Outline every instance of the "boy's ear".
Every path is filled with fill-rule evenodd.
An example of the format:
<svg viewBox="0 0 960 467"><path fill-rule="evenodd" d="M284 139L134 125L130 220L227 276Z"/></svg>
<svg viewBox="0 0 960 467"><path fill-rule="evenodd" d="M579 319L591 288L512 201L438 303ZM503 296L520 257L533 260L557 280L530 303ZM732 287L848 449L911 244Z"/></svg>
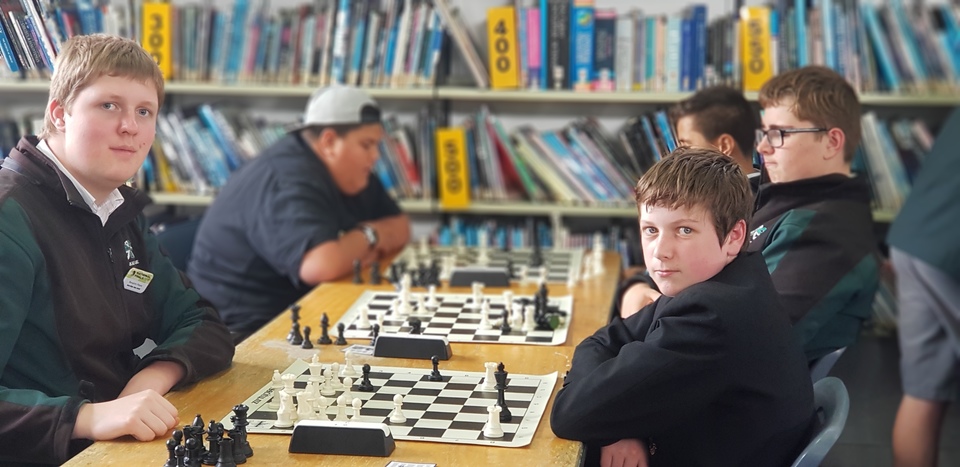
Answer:
<svg viewBox="0 0 960 467"><path fill-rule="evenodd" d="M834 127L828 130L825 137L829 151L822 157L826 160L839 156L843 159L845 142L846 137L842 129Z"/></svg>
<svg viewBox="0 0 960 467"><path fill-rule="evenodd" d="M720 135L714 143L718 150L725 155L730 156L732 155L735 148L736 144L732 136L725 133Z"/></svg>
<svg viewBox="0 0 960 467"><path fill-rule="evenodd" d="M49 114L52 121L54 125L59 131L63 131L65 125L64 122L64 117L67 110L62 106L58 100L52 99L48 105Z"/></svg>
<svg viewBox="0 0 960 467"><path fill-rule="evenodd" d="M745 220L742 219L737 221L735 225L727 235L723 245L723 249L727 256L732 258L737 256L740 252L745 241L747 228Z"/></svg>

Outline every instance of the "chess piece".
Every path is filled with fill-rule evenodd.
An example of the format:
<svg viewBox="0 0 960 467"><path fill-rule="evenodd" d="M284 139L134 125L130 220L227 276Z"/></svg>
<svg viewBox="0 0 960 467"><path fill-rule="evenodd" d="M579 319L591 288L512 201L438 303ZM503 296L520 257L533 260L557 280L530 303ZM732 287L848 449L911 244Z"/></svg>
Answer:
<svg viewBox="0 0 960 467"><path fill-rule="evenodd" d="M312 404L306 391L299 391L297 394L297 414L298 420L307 420L314 419L315 415L313 409Z"/></svg>
<svg viewBox="0 0 960 467"><path fill-rule="evenodd" d="M382 282L381 278L380 263L379 261L374 261L371 265L370 279L370 283L374 285L378 285Z"/></svg>
<svg viewBox="0 0 960 467"><path fill-rule="evenodd" d="M501 327L500 327L502 335L507 335L511 333L512 329L509 323L509 312L506 308L501 311Z"/></svg>
<svg viewBox="0 0 960 467"><path fill-rule="evenodd" d="M292 345L301 345L303 337L300 330L300 325L298 321L293 321L291 325L291 329L287 336L287 341Z"/></svg>
<svg viewBox="0 0 960 467"><path fill-rule="evenodd" d="M177 444L174 447L173 467L178 467L185 466L186 450L186 446ZM167 463L171 462L168 459Z"/></svg>
<svg viewBox="0 0 960 467"><path fill-rule="evenodd" d="M166 441L166 447L168 451L168 458L163 467L177 467L178 462L176 449L181 447L175 439L171 438Z"/></svg>
<svg viewBox="0 0 960 467"><path fill-rule="evenodd" d="M336 398L337 412L334 421L348 421L345 411L346 399L342 394Z"/></svg>
<svg viewBox="0 0 960 467"><path fill-rule="evenodd" d="M484 365L486 372L484 380L481 387L481 391L496 391L496 382L494 373L497 366L497 362L486 362Z"/></svg>
<svg viewBox="0 0 960 467"><path fill-rule="evenodd" d="M330 400L323 396L321 396L316 400L318 412L318 419L326 421L329 421L329 417L326 412L330 404Z"/></svg>
<svg viewBox="0 0 960 467"><path fill-rule="evenodd" d="M318 340L318 344L324 345L328 345L332 343L328 333L329 324L329 320L327 314L323 312L320 323L321 329L321 336Z"/></svg>
<svg viewBox="0 0 960 467"><path fill-rule="evenodd" d="M354 356L353 356L352 352L347 352L344 357L345 360L344 367L342 374L345 376L350 376L352 377L357 375L357 373L353 363Z"/></svg>
<svg viewBox="0 0 960 467"><path fill-rule="evenodd" d="M435 311L439 306L439 302L436 296L436 285L432 284L428 286L428 292L427 299L425 305L428 309Z"/></svg>
<svg viewBox="0 0 960 467"><path fill-rule="evenodd" d="M379 324L375 323L373 326L372 335L370 343L371 346L375 346L378 336L379 336L380 326Z"/></svg>
<svg viewBox="0 0 960 467"><path fill-rule="evenodd" d="M488 415L488 419L482 430L483 436L487 438L503 438L504 433L500 424L501 413L501 408L497 405L492 405L487 407Z"/></svg>
<svg viewBox="0 0 960 467"><path fill-rule="evenodd" d="M185 466L190 467L195 465L199 465L200 461L199 452L199 445L195 437L191 437L186 439L183 447L185 448L185 453L183 462Z"/></svg>
<svg viewBox="0 0 960 467"><path fill-rule="evenodd" d="M354 398L352 401L353 413L352 418L351 416L350 421L360 421L360 416L362 405L362 401L358 398Z"/></svg>
<svg viewBox="0 0 960 467"><path fill-rule="evenodd" d="M362 392L374 392L375 388L370 381L369 376L371 369L370 365L365 363L362 367L362 380L358 386L358 390Z"/></svg>
<svg viewBox="0 0 960 467"><path fill-rule="evenodd" d="M516 279L516 275L514 272L514 264L512 260L508 258L506 261L505 270L507 277L509 281L514 281L512 280Z"/></svg>
<svg viewBox="0 0 960 467"><path fill-rule="evenodd" d="M432 371L428 379L430 381L443 381L443 378L438 368L439 362L439 358L436 354L431 357L431 362L433 367Z"/></svg>
<svg viewBox="0 0 960 467"><path fill-rule="evenodd" d="M342 346L343 345L347 345L347 342L345 338L345 324L341 322L337 324L337 329L338 335L334 345Z"/></svg>
<svg viewBox="0 0 960 467"><path fill-rule="evenodd" d="M291 321L294 322L299 322L300 316L300 309L301 309L300 305L295 303L296 304L292 304L289 308L291 313Z"/></svg>
<svg viewBox="0 0 960 467"><path fill-rule="evenodd" d="M405 423L407 419L403 413L402 409L403 397L399 394L395 394L393 398L394 408L390 414L389 419L390 423L401 424Z"/></svg>
<svg viewBox="0 0 960 467"><path fill-rule="evenodd" d="M410 318L408 321L410 325L411 329L408 333L418 335L422 333L422 323L419 319L415 318Z"/></svg>
<svg viewBox="0 0 960 467"><path fill-rule="evenodd" d="M353 273L354 271L353 280L353 284L363 284L362 271L362 262L358 259L353 260Z"/></svg>
<svg viewBox="0 0 960 467"><path fill-rule="evenodd" d="M247 458L240 445L238 441L238 436L236 427L228 431L231 440L233 440L233 459L235 464L243 464L247 462Z"/></svg>
<svg viewBox="0 0 960 467"><path fill-rule="evenodd" d="M296 413L296 408L294 404L292 395L284 390L280 395L280 407L277 411L277 419L273 426L280 428L288 428L293 426L294 416Z"/></svg>
<svg viewBox="0 0 960 467"><path fill-rule="evenodd" d="M529 332L534 331L536 326L535 315L535 309L534 305L526 305L524 308L524 320L522 328L522 332Z"/></svg>
<svg viewBox="0 0 960 467"><path fill-rule="evenodd" d="M279 409L279 393L282 387L282 383L281 376L278 370L274 370L273 376L271 380L271 385L272 395L270 400L267 405L267 409L275 410Z"/></svg>
<svg viewBox="0 0 960 467"><path fill-rule="evenodd" d="M506 381L507 379L507 373L504 368L504 364L500 362L497 367L497 371L493 374L497 382L496 388L498 393L497 396L497 405L501 410L499 417L501 422L510 422L512 419L512 415L506 402L505 395L505 391L507 387Z"/></svg>
<svg viewBox="0 0 960 467"><path fill-rule="evenodd" d="M350 402L353 399L351 391L353 384L353 379L349 377L344 377L342 383L343 387L343 391L341 395L346 401Z"/></svg>
<svg viewBox="0 0 960 467"><path fill-rule="evenodd" d="M243 452L246 457L252 457L254 453L251 446L248 441L246 428L249 424L248 418L249 406L242 404L238 404L233 407L233 411L236 417L234 424L237 432L237 436L235 440L235 447Z"/></svg>
<svg viewBox="0 0 960 467"><path fill-rule="evenodd" d="M303 336L301 344L301 348L306 349L313 349L314 347L310 337L311 331L310 326L305 326L303 330Z"/></svg>
<svg viewBox="0 0 960 467"><path fill-rule="evenodd" d="M222 437L219 442L219 456L216 463L216 467L236 467L234 452L234 440L226 437Z"/></svg>
<svg viewBox="0 0 960 467"><path fill-rule="evenodd" d="M356 325L356 329L368 329L371 327L371 323L369 319L369 308L365 305L361 305L358 314L358 322Z"/></svg>
<svg viewBox="0 0 960 467"><path fill-rule="evenodd" d="M207 433L208 447L207 453L201 462L206 465L215 465L219 455L220 440L223 435L223 426L211 419Z"/></svg>
<svg viewBox="0 0 960 467"><path fill-rule="evenodd" d="M490 305L488 300L484 300L479 310L480 314L480 321L478 325L479 329L484 330L488 330L492 329L492 324L489 318L490 309Z"/></svg>

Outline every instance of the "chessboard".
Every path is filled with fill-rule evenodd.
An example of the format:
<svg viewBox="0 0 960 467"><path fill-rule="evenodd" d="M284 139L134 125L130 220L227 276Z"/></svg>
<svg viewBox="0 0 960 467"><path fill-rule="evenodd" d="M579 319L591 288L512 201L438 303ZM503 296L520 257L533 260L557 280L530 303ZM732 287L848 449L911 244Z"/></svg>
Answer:
<svg viewBox="0 0 960 467"><path fill-rule="evenodd" d="M338 322L345 324L345 335L347 339L372 338L372 329L358 329L360 313L364 306L369 310L368 319L376 323L378 314L384 315L380 333L410 333L409 319L415 317L421 321L421 334L443 336L450 342L489 343L543 345L560 345L565 343L573 311L573 296L549 297L547 306L566 314L565 318L555 329L524 331L520 325L503 334L498 323L489 329L482 329L480 309L471 307L473 296L469 294L436 293L435 298L439 304L435 312L414 313L404 317L397 316L391 305L400 294L386 291L365 291L342 316ZM505 299L502 295L484 294L483 299L489 299L492 318L500 316L505 307ZM533 296L514 296L513 301L532 300Z"/></svg>
<svg viewBox="0 0 960 467"><path fill-rule="evenodd" d="M483 391L481 387L485 374L481 372L469 372L441 369L443 381L429 381L430 368L376 367L372 368L369 376L375 392L360 392L355 383L351 390L351 397L361 398L360 421L387 424L395 440L419 441L511 447L522 447L530 444L546 408L557 379L557 372L546 375L508 374L505 400L513 416L511 421L500 423L504 434L503 438L487 438L481 433L488 416L487 407L497 403L497 391ZM278 412L267 407L272 397L273 390L270 381L243 403L249 407L247 433L292 434L293 429L273 427ZM305 390L310 376L308 363L298 359L282 373L296 375L294 387L299 390ZM393 398L397 393L403 396L402 410L407 419L403 424L392 423L389 419L394 406ZM228 431L233 427L228 415L221 422ZM330 405L325 414L331 418L336 414L336 407ZM343 394L343 390L337 390L332 400ZM324 372L332 365L326 364Z"/></svg>
<svg viewBox="0 0 960 467"><path fill-rule="evenodd" d="M489 260L483 264L477 261L479 249L475 247L452 247L432 246L427 250L409 244L394 260L394 264L404 263L409 267L435 260L441 263L443 258L452 255L455 259L455 267L473 267L480 266L494 268L506 268L508 260L512 262L515 280L535 282L540 278L540 268L529 266L534 250L530 248L522 248L507 250L488 248L487 253ZM551 283L570 283L578 279L581 271L584 253L583 249L548 249L541 250L542 265L546 267L546 282ZM446 270L438 279L449 280L449 274ZM519 277L523 266L527 266L526 277Z"/></svg>

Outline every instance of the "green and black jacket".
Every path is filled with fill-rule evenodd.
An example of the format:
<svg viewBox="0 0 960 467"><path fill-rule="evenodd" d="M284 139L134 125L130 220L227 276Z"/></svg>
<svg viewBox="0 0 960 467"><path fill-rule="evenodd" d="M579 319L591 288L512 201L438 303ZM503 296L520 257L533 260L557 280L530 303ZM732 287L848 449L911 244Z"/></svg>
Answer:
<svg viewBox="0 0 960 467"><path fill-rule="evenodd" d="M106 225L91 211L69 179L35 148L38 139L23 138L0 167L0 466L28 462L44 464L62 463L89 442L70 440L81 404L115 399L134 373L156 361L173 361L181 364L187 371L178 388L228 368L234 353L231 337L214 309L193 290L161 251L154 236L149 233L141 211L149 198L134 189L119 188L126 201L112 214ZM152 280L141 294L125 289L124 277L134 268L154 274ZM149 338L158 346L141 359L132 352Z"/></svg>
<svg viewBox="0 0 960 467"><path fill-rule="evenodd" d="M761 251L781 300L809 360L815 360L835 349L854 344L863 321L871 315L873 298L878 284L878 259L874 237L868 187L861 179L836 174L786 183L762 185L758 197L756 210L750 224L748 251Z"/></svg>

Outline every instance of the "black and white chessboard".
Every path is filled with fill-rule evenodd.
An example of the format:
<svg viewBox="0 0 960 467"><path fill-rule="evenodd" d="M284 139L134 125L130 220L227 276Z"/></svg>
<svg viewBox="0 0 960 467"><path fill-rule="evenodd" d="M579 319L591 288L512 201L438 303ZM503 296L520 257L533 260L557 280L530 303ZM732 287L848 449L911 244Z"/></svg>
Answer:
<svg viewBox="0 0 960 467"><path fill-rule="evenodd" d="M505 268L508 260L512 260L514 274L519 277L521 266L529 264L533 250L529 248L522 248L506 251L492 248L487 250L489 261L485 264L480 264L477 260L479 250L475 247L460 248L454 247L431 246L425 256L416 245L408 245L395 261L407 261L409 267L414 267L418 264L427 261L436 260L442 264L442 258L452 255L456 258L455 267L469 267L482 266L494 268ZM547 269L546 279L548 283L569 283L571 277L578 278L581 270L584 253L584 249L542 249L541 254L543 264ZM528 267L525 278L517 277L521 280L536 281L540 278L539 267ZM440 280L449 280L448 274L441 274Z"/></svg>
<svg viewBox="0 0 960 467"><path fill-rule="evenodd" d="M393 301L400 293L384 291L365 291L344 314L339 321L345 323L345 338L372 338L372 329L358 329L359 317L363 306L367 306L369 322L375 323L378 313L385 313L380 333L410 333L409 318L415 317L421 321L421 334L445 336L449 342L493 343L541 345L562 345L566 340L573 309L573 296L549 297L548 305L566 313L566 319L555 329L548 331L523 331L521 326L514 327L505 335L497 324L490 329L480 329L481 318L480 309L471 307L473 295L437 293L434 298L440 303L435 312L417 313L417 303L412 301L411 306L414 312L405 317L398 316L392 308ZM484 294L484 299L490 299L491 319L496 319L505 307L504 296ZM532 301L533 296L514 296L514 301L526 298ZM425 298L428 294L414 294L414 300Z"/></svg>
<svg viewBox="0 0 960 467"><path fill-rule="evenodd" d="M351 391L351 397L361 398L360 421L387 424L395 440L400 440L515 447L522 447L531 443L557 380L557 372L540 376L534 375L508 374L505 398L512 415L512 421L500 423L504 434L503 438L487 438L481 433L488 416L487 407L496 403L497 391L483 391L480 386L485 376L484 372L467 372L441 369L443 382L428 381L431 368L373 367L369 378L376 392L360 392L355 383ZM292 434L292 428L278 428L273 426L278 414L267 407L273 391L269 382L243 403L249 407L247 433ZM298 360L282 373L298 375L294 386L299 390L305 389L310 375L307 362ZM403 396L403 412L407 419L406 423L396 424L389 422L395 393ZM325 412L331 420L336 413L336 406L330 406ZM228 416L221 421L226 429L233 428ZM343 391L338 389L335 395L328 399L335 400ZM324 365L325 370L331 365Z"/></svg>

